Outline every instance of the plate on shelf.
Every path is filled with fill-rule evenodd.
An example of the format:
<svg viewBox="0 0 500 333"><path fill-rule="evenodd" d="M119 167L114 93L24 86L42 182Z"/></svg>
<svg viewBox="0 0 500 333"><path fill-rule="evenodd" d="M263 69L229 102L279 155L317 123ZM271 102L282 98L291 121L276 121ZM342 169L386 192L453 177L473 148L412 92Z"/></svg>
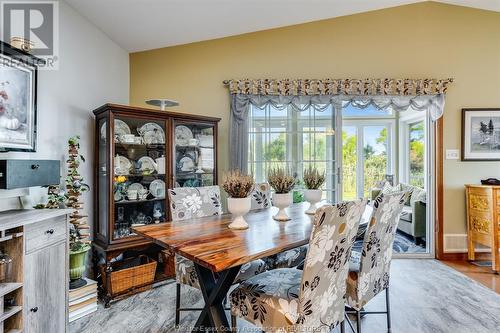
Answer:
<svg viewBox="0 0 500 333"><path fill-rule="evenodd" d="M183 187L199 187L201 184L200 180L198 179L189 179L184 182Z"/></svg>
<svg viewBox="0 0 500 333"><path fill-rule="evenodd" d="M149 189L152 195L157 198L160 198L165 196L165 182L160 179L155 179L157 180L153 180L150 184Z"/></svg>
<svg viewBox="0 0 500 333"><path fill-rule="evenodd" d="M147 123L137 129L137 132L142 136L144 144L160 144L165 143L165 135L164 131L161 126L155 123Z"/></svg>
<svg viewBox="0 0 500 333"><path fill-rule="evenodd" d="M175 129L175 139L176 145L185 146L187 146L189 142L190 141L188 140L193 138L193 134L191 130L187 127L183 125L177 125Z"/></svg>
<svg viewBox="0 0 500 333"><path fill-rule="evenodd" d="M183 156L179 161L179 167L180 171L187 172L193 171L195 167L195 164L192 158L188 156Z"/></svg>
<svg viewBox="0 0 500 333"><path fill-rule="evenodd" d="M131 134L131 131L129 126L123 121L119 119L115 119L114 122L114 133L115 137L120 137L123 135L127 134ZM106 137L106 123L104 123L101 127L100 131L102 140L103 139L104 141Z"/></svg>
<svg viewBox="0 0 500 333"><path fill-rule="evenodd" d="M116 175L125 175L130 173L130 170L132 166L132 163L125 157L120 155L116 155L114 159L114 170Z"/></svg>
<svg viewBox="0 0 500 333"><path fill-rule="evenodd" d="M127 189L128 190L133 190L138 191L144 189L144 186L142 184L138 183L134 183L130 185L129 185Z"/></svg>
<svg viewBox="0 0 500 333"><path fill-rule="evenodd" d="M149 170L150 172L151 173L155 171L157 171L157 165L153 159L151 157L147 156L142 156L138 161L138 162L140 166L140 170L144 173L144 172Z"/></svg>

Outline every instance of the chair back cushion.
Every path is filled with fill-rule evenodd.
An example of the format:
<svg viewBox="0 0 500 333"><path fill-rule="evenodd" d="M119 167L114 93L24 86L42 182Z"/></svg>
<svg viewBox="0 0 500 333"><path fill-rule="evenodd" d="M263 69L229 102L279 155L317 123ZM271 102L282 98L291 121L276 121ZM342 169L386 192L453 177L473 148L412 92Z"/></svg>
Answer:
<svg viewBox="0 0 500 333"><path fill-rule="evenodd" d="M205 186L207 187L191 188L179 188L169 189L168 193L172 217L173 222L174 221L189 219L222 214L222 209L220 199L220 190L218 186Z"/></svg>
<svg viewBox="0 0 500 333"><path fill-rule="evenodd" d="M264 182L265 183L261 183L255 184L255 187L251 195L251 210L266 208L267 208L271 207L270 196L270 187L268 183Z"/></svg>
<svg viewBox="0 0 500 333"><path fill-rule="evenodd" d="M326 206L319 208L314 217L314 225L304 267L300 293L297 324L298 332L328 332L344 319L344 302L346 290L346 282L348 271L351 248L354 242L361 217L366 205L366 200L355 200L357 201L342 202L332 206Z"/></svg>
<svg viewBox="0 0 500 333"><path fill-rule="evenodd" d="M400 193L381 194L376 198L373 204L373 210L364 239L358 278L357 289L357 300L349 300L349 304L357 304L360 308L380 292L388 287L390 266L394 239L401 213L408 196L408 192L398 192Z"/></svg>

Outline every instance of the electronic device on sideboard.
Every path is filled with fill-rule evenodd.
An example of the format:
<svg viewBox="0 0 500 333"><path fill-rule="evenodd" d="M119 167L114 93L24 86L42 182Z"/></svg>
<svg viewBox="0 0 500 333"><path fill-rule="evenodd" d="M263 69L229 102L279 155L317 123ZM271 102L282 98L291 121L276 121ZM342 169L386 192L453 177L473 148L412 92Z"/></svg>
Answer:
<svg viewBox="0 0 500 333"><path fill-rule="evenodd" d="M500 180L495 178L487 178L489 179L481 180L481 184L484 185L491 185L500 186Z"/></svg>

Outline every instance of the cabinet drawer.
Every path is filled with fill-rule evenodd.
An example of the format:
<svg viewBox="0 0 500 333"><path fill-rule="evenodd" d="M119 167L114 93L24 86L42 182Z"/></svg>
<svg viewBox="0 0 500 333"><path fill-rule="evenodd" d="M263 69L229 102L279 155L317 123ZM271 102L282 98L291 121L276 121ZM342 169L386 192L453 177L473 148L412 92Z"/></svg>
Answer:
<svg viewBox="0 0 500 333"><path fill-rule="evenodd" d="M10 189L23 188L35 186L41 186L59 184L60 180L60 161L56 160L0 160L0 189Z"/></svg>
<svg viewBox="0 0 500 333"><path fill-rule="evenodd" d="M63 216L52 219L46 220L41 222L28 225L25 228L25 234L26 254L48 246L67 238L67 230L66 217Z"/></svg>

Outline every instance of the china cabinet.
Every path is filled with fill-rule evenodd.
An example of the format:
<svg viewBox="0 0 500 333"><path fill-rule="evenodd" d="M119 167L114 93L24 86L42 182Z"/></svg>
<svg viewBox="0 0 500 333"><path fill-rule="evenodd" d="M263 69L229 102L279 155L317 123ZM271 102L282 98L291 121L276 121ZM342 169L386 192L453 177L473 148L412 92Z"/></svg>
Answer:
<svg viewBox="0 0 500 333"><path fill-rule="evenodd" d="M173 258L151 242L131 232L132 227L163 222L170 220L170 214L166 189L176 187L195 187L213 185L217 183L217 124L221 119L217 118L143 108L110 104L106 104L94 111L95 119L95 166L94 170L95 208L94 231L94 270L100 283L101 295L107 305L113 299L150 287L152 283L135 285L124 292L117 294L112 292L111 275L116 271L120 261L129 262L131 258L145 254L158 262L153 284L173 276Z"/></svg>

